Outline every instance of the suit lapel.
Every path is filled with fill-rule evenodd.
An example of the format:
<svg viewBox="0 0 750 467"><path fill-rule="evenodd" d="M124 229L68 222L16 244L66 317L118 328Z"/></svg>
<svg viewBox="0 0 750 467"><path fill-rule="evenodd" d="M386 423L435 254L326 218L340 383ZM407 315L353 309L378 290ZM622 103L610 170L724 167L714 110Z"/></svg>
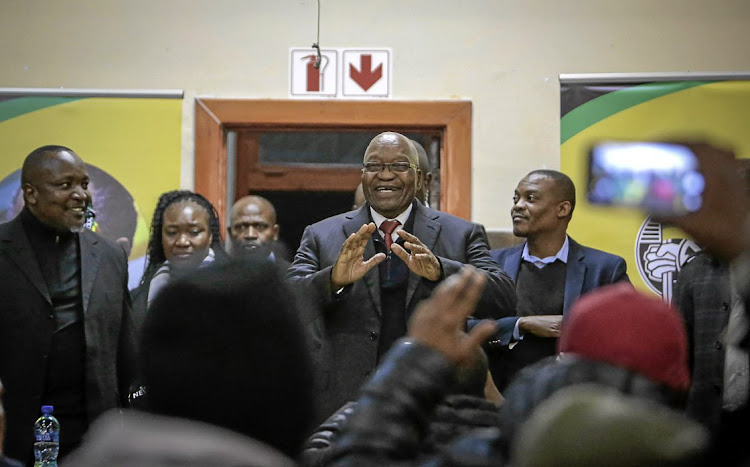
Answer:
<svg viewBox="0 0 750 467"><path fill-rule="evenodd" d="M413 233L434 255L434 250L441 227L440 223L436 220L439 218L439 213L435 211L431 212L426 209L416 201L413 205L415 211ZM416 290L422 278L410 271L408 280L406 300L407 309Z"/></svg>
<svg viewBox="0 0 750 467"><path fill-rule="evenodd" d="M570 239L569 244L569 250L566 274L566 279L564 297L563 315L565 315L573 304L581 296L586 269L586 265L584 261L585 254L576 242Z"/></svg>
<svg viewBox="0 0 750 467"><path fill-rule="evenodd" d="M94 235L88 232L84 231L79 236L81 267L81 279L82 301L84 316L87 312L93 287L93 283L97 273L100 259L98 252L98 245L99 239Z"/></svg>
<svg viewBox="0 0 750 467"><path fill-rule="evenodd" d="M369 292L372 301L378 313L382 315L382 309L380 297L379 270L375 267L366 273L362 280ZM366 203L356 211L353 214L343 225L344 234L346 238L360 229L362 225L371 222L368 210L368 206ZM372 238L369 238L362 257L366 260L375 255L375 250Z"/></svg>
<svg viewBox="0 0 750 467"><path fill-rule="evenodd" d="M52 304L49 291L36 258L34 254L19 217L7 224L8 230L8 235L0 239L0 246L8 256L24 274L50 305Z"/></svg>
<svg viewBox="0 0 750 467"><path fill-rule="evenodd" d="M510 276L511 280L515 283L517 279L520 267L521 259L522 254L525 243L523 243L513 248L517 249L511 254L507 256L502 267L505 272Z"/></svg>

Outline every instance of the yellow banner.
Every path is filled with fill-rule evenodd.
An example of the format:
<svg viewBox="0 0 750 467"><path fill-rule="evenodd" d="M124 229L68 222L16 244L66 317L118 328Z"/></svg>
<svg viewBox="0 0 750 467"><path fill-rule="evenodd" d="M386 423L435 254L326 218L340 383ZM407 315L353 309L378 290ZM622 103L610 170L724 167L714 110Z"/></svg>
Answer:
<svg viewBox="0 0 750 467"><path fill-rule="evenodd" d="M101 98L29 97L0 98L0 223L13 218L23 205L20 189L20 169L24 159L33 149L44 145L55 144L69 147L81 157L88 166L91 182L90 186L98 231L109 239L128 238L132 246L131 259L137 263L145 254L150 220L160 194L179 187L182 100L165 98Z"/></svg>
<svg viewBox="0 0 750 467"><path fill-rule="evenodd" d="M643 85L622 86L620 90L609 92L587 101L565 114L561 121L561 169L572 178L579 191L579 200L569 230L570 235L583 244L622 256L627 262L630 279L637 288L651 291L669 301L674 279L685 259L700 248L681 231L653 222L640 212L621 208L594 207L585 201L587 151L594 142L610 139L639 140L651 140L700 139L734 149L738 157L750 157L750 81L720 81L712 82L650 83ZM573 107L568 101L563 107Z"/></svg>

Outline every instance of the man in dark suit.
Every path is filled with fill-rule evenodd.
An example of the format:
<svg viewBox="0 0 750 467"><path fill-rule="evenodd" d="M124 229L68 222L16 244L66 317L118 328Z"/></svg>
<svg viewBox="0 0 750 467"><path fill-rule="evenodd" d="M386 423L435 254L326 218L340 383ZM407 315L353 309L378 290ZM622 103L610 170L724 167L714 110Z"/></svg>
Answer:
<svg viewBox="0 0 750 467"><path fill-rule="evenodd" d="M556 347L565 313L580 296L600 286L628 280L625 261L621 257L583 246L568 237L566 231L575 206L575 188L571 179L560 172L549 170L537 170L530 173L518 183L514 196L514 204L511 211L514 235L526 238L526 242L513 247L491 251L491 255L515 282L518 298L517 316L498 320L498 332L490 342L490 366L494 381L501 391L521 368L556 353Z"/></svg>
<svg viewBox="0 0 750 467"><path fill-rule="evenodd" d="M729 417L736 411L746 404L748 393L748 353L737 349L730 350L735 354L731 359L740 374L732 374L731 367L727 368L726 359L728 343L726 336L732 310L738 312L730 329L735 332L747 328L746 319L737 306L740 300L731 290L729 265L721 262L702 251L682 267L677 278L673 303L681 312L688 336L689 364L691 372L691 385L688 395L686 410L688 415L707 426L715 434L720 424L722 416Z"/></svg>
<svg viewBox="0 0 750 467"><path fill-rule="evenodd" d="M429 295L438 283L459 271L463 263L471 264L484 272L488 283L478 307L478 317L500 318L514 314L516 300L512 282L489 257L485 233L482 226L425 207L415 199L420 177L416 150L406 137L398 133L386 132L375 137L365 150L362 182L366 203L357 210L329 218L307 227L287 276L291 282L302 287L312 302L317 304L319 340L318 370L322 411L320 415L324 418L357 395L358 389L394 341L406 334L406 324L418 302Z"/></svg>
<svg viewBox="0 0 750 467"><path fill-rule="evenodd" d="M750 359L747 350L739 347L740 336L750 327L736 283L731 280L730 264L704 250L689 259L681 268L677 277L673 299L674 304L681 312L688 336L691 385L688 395L686 409L688 415L707 426L715 436L727 436L717 431L720 427L734 424L746 408L750 389ZM750 197L750 160L741 159L737 161L738 171L745 183L745 198ZM742 211L738 210L737 214L740 218ZM741 200L732 199L739 204Z"/></svg>
<svg viewBox="0 0 750 467"><path fill-rule="evenodd" d="M5 445L7 454L27 463L32 459L33 425L40 412L41 405L54 405L55 415L61 423L60 456L64 456L78 444L89 423L104 410L121 405L126 399L132 373L133 349L130 304L127 286L127 261L123 249L83 227L86 207L90 200L87 171L82 160L70 149L60 146L45 146L32 151L24 162L21 176L25 207L15 219L0 226L0 338L0 377L4 384L8 428Z"/></svg>

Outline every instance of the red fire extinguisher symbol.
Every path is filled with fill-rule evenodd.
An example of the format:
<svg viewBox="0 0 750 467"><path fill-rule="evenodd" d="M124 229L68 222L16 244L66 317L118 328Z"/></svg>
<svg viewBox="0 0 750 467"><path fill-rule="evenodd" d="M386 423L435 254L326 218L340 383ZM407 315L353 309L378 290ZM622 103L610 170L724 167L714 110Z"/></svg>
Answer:
<svg viewBox="0 0 750 467"><path fill-rule="evenodd" d="M312 54L314 55L308 55L301 58L303 60L307 60L306 73L306 88L307 92L320 92L323 86L324 70L328 62L328 58L323 55L318 68L314 67L319 56Z"/></svg>

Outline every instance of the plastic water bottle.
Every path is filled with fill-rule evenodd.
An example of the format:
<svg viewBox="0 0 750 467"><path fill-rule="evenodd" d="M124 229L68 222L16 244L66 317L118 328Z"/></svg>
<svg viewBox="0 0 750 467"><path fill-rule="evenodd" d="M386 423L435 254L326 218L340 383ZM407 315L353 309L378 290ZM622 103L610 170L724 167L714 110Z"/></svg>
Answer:
<svg viewBox="0 0 750 467"><path fill-rule="evenodd" d="M35 437L34 450L35 460L34 467L57 467L57 460L59 449L59 441L60 425L57 419L52 415L53 411L53 406L46 405L41 407L42 415L35 423L34 427Z"/></svg>

